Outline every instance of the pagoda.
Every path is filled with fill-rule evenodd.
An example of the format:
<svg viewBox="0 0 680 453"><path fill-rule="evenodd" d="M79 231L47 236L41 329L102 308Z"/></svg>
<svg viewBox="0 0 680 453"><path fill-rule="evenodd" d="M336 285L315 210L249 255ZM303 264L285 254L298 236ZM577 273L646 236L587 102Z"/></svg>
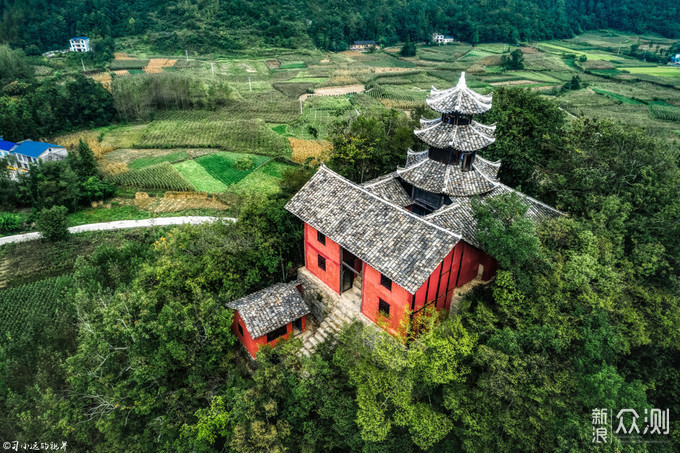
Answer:
<svg viewBox="0 0 680 453"><path fill-rule="evenodd" d="M413 203L412 210L424 216L446 205L450 205L454 197L469 197L486 193L498 186L497 174L501 162L491 162L477 156L477 152L494 143L495 125L484 125L474 120L473 116L487 111L491 108L492 95L481 95L467 87L464 71L456 86L447 90L437 90L434 86L426 101L431 109L441 114L440 118L429 120L421 118L420 123L421 127L413 132L418 138L429 146L428 150L421 152L414 152L408 149L406 167L397 169L397 173L403 182L412 187L411 195Z"/></svg>
<svg viewBox="0 0 680 453"><path fill-rule="evenodd" d="M497 177L501 163L484 159L478 153L494 142L495 124L485 126L472 118L492 108L492 95L482 95L468 88L463 72L457 85L447 90L433 88L426 101L428 106L442 116L433 120L422 119L414 134L430 148L421 152L407 151L406 164L393 172L362 184L352 182L323 165L288 203L285 208L304 222L305 266L298 270L298 281L293 285L277 285L227 305L237 311L233 327L253 357L261 344L276 342L282 336L305 330L305 316L310 312L319 323L342 323L341 319L327 321L328 313L337 313L337 306L353 318L376 323L395 335L402 335L404 325L414 326L414 320L429 307L440 310L448 310L460 288L474 281L487 281L494 277L497 263L477 240L476 222L471 200L491 198L515 192L528 204L527 218L538 223L559 216L560 212L501 183ZM309 310L302 306L298 290Z"/></svg>

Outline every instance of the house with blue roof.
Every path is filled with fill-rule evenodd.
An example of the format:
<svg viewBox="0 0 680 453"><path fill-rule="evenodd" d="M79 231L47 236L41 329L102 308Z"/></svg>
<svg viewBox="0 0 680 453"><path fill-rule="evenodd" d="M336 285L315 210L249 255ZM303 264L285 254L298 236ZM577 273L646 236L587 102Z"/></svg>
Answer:
<svg viewBox="0 0 680 453"><path fill-rule="evenodd" d="M87 37L75 37L70 39L69 44L70 42L70 52L88 52L91 50L90 45L90 39Z"/></svg>
<svg viewBox="0 0 680 453"><path fill-rule="evenodd" d="M40 161L48 161L61 160L67 158L67 149L61 146L42 142L37 142L30 140L25 140L15 144L8 150L7 154L13 157L13 162L9 168L16 172L20 171L27 172L30 164ZM0 144L0 146L9 146L12 142L1 141L8 145Z"/></svg>
<svg viewBox="0 0 680 453"><path fill-rule="evenodd" d="M15 147L16 143L4 140L1 136L0 139L0 158L2 158L10 154L11 149Z"/></svg>
<svg viewBox="0 0 680 453"><path fill-rule="evenodd" d="M671 63L675 64L680 65L680 54L676 54L675 56L671 57Z"/></svg>

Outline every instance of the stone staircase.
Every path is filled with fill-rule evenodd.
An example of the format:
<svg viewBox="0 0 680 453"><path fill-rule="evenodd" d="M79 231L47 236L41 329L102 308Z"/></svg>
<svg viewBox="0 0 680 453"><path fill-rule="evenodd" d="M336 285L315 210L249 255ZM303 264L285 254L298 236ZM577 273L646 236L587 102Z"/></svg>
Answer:
<svg viewBox="0 0 680 453"><path fill-rule="evenodd" d="M309 356L315 351L318 344L326 340L329 335L336 334L346 325L356 321L372 324L370 320L360 313L361 299L361 287L354 286L352 289L345 292L329 314L323 320L317 329L308 329L300 335L303 342L302 354Z"/></svg>

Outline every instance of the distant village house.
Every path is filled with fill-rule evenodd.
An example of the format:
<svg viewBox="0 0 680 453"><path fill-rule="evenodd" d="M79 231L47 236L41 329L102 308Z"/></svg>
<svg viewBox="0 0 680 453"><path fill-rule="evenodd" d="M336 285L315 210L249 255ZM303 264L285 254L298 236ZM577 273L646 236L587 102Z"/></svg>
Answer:
<svg viewBox="0 0 680 453"><path fill-rule="evenodd" d="M354 41L354 43L350 45L350 50L365 52L369 50L374 49L378 46L377 45L374 40L365 40L363 41Z"/></svg>
<svg viewBox="0 0 680 453"><path fill-rule="evenodd" d="M680 65L680 54L676 54L675 56L671 57L671 63L678 65Z"/></svg>
<svg viewBox="0 0 680 453"><path fill-rule="evenodd" d="M452 36L435 33L433 33L432 38L432 42L438 44L446 44L453 43L454 41L454 37Z"/></svg>
<svg viewBox="0 0 680 453"><path fill-rule="evenodd" d="M70 52L88 52L91 50L90 43L90 39L86 37L75 37L70 40Z"/></svg>
<svg viewBox="0 0 680 453"><path fill-rule="evenodd" d="M28 172L30 163L36 163L39 161L48 161L61 160L67 157L67 149L58 145L41 142L36 142L29 140L25 140L18 143L2 140L0 137L0 157L11 156L11 161L8 167L12 172Z"/></svg>

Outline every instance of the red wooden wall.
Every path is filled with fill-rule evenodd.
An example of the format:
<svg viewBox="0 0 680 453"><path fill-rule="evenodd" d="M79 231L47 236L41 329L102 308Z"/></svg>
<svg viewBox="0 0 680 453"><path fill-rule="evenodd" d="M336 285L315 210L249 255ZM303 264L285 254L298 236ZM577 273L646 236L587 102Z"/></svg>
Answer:
<svg viewBox="0 0 680 453"><path fill-rule="evenodd" d="M339 245L326 236L325 245L320 243L317 238L317 230L305 223L305 266L310 272L321 280L329 287L340 294L341 263L342 258L340 245ZM318 256L319 254L326 258L326 270L324 271L318 267Z"/></svg>
<svg viewBox="0 0 680 453"><path fill-rule="evenodd" d="M396 335L404 318L404 313L409 309L413 314L432 302L437 309L449 309L453 294L455 289L461 287L475 278L478 274L480 264L484 266L482 280L487 280L495 275L497 263L491 256L466 243L461 240L437 267L413 296L393 281L391 291L382 286L380 282L381 273L365 264L363 278L362 313L374 322L382 321L387 323L387 330ZM379 314L379 297L390 305L390 315L388 320Z"/></svg>
<svg viewBox="0 0 680 453"><path fill-rule="evenodd" d="M387 330L396 335L404 317L405 310L409 309L412 295L393 281L390 290L381 285L381 273L370 266L364 263L364 267L362 285L362 303L361 308L364 315L374 322L387 322ZM379 299L382 299L390 305L389 319L379 314Z"/></svg>
<svg viewBox="0 0 680 453"><path fill-rule="evenodd" d="M237 338L242 342L252 357L255 358L258 350L262 345L268 344L274 347L279 340L290 338L293 332L293 324L292 322L287 325L287 334L275 339L268 343L266 334L255 339L253 339L247 329L245 324L237 311L235 311L232 325L232 329ZM302 316L302 331L306 331L306 316ZM240 324L244 334L245 335L241 336L237 326Z"/></svg>

